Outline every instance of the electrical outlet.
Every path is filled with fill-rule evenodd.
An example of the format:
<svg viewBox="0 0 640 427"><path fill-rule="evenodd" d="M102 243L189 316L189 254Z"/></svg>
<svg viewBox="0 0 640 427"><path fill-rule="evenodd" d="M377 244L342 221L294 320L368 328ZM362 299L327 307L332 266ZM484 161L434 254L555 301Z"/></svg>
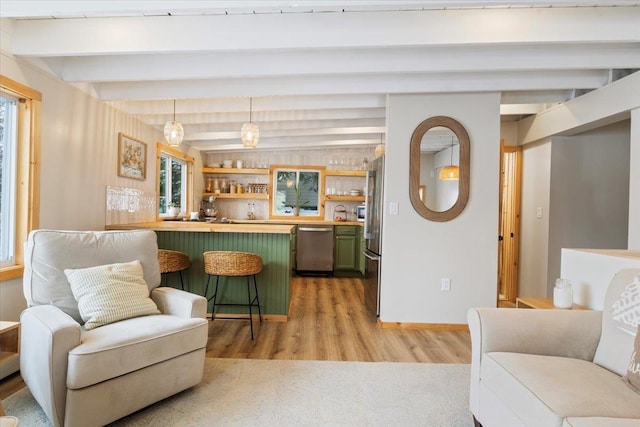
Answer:
<svg viewBox="0 0 640 427"><path fill-rule="evenodd" d="M398 202L390 202L389 205L389 210L391 215L398 215L399 211Z"/></svg>
<svg viewBox="0 0 640 427"><path fill-rule="evenodd" d="M442 278L441 281L441 291L450 291L451 289L451 279L449 278Z"/></svg>

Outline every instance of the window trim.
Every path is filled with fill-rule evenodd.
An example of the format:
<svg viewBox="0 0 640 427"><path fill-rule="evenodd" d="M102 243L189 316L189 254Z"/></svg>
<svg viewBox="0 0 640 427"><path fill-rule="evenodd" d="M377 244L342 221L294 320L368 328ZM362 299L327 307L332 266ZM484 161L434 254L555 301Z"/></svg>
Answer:
<svg viewBox="0 0 640 427"><path fill-rule="evenodd" d="M193 178L195 159L192 157L185 154L181 151L161 142L156 142L156 169L155 190L157 199L156 202L156 208L159 204L160 190L159 185L160 169L161 157L162 153L172 156L186 162L187 167L185 188L187 205L184 210L187 214L191 211L193 211L193 192L194 178ZM157 208L156 213L156 220L163 220Z"/></svg>
<svg viewBox="0 0 640 427"><path fill-rule="evenodd" d="M24 245L31 230L38 228L39 224L40 158L40 118L42 94L1 74L0 77L0 89L19 98L18 111L17 146L16 154L17 158L16 201L15 264L11 266L0 268L0 281L15 279L23 276L24 266Z"/></svg>

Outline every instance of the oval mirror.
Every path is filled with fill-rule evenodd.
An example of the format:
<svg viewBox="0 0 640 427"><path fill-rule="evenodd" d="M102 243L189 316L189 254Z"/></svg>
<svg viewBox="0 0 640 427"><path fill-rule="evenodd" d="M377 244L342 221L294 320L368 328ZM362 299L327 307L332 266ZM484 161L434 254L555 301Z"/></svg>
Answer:
<svg viewBox="0 0 640 427"><path fill-rule="evenodd" d="M410 144L410 200L415 210L424 218L434 221L448 221L459 215L465 207L469 197L470 142L468 134L463 126L457 120L444 116L437 116L425 120L417 126L413 133Z"/></svg>

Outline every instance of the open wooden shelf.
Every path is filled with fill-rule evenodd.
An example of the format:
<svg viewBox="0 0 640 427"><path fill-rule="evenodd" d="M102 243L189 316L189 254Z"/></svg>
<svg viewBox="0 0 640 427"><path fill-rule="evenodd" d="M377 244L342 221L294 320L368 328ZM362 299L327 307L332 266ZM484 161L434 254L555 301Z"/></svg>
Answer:
<svg viewBox="0 0 640 427"><path fill-rule="evenodd" d="M201 171L205 174L246 174L261 175L265 175L269 174L269 169L245 168L217 168L203 167Z"/></svg>
<svg viewBox="0 0 640 427"><path fill-rule="evenodd" d="M265 200L269 199L268 193L211 193L205 192L207 193L203 193L204 197L213 196L217 199L244 199Z"/></svg>
<svg viewBox="0 0 640 427"><path fill-rule="evenodd" d="M346 177L350 176L357 177L365 177L366 175L366 171L362 170L326 170L325 172L325 176L342 176Z"/></svg>
<svg viewBox="0 0 640 427"><path fill-rule="evenodd" d="M366 201L364 196L342 196L332 195L328 195L323 198L327 201L338 201L353 202L353 201L357 202L361 201L362 202Z"/></svg>

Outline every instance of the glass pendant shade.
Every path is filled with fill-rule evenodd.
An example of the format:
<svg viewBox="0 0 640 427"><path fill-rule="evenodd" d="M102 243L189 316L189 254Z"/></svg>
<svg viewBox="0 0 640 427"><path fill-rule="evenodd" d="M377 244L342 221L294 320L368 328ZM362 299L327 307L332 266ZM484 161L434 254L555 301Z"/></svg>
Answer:
<svg viewBox="0 0 640 427"><path fill-rule="evenodd" d="M172 146L179 146L183 140L184 134L184 130L182 125L178 122L174 120L175 121L169 121L165 124L164 131L164 135L167 142Z"/></svg>
<svg viewBox="0 0 640 427"><path fill-rule="evenodd" d="M176 103L174 99L173 106L173 121L167 121L164 127L164 135L166 140L170 146L177 147L182 143L184 136L184 130L182 124L176 121L175 111L175 107Z"/></svg>
<svg viewBox="0 0 640 427"><path fill-rule="evenodd" d="M249 121L243 124L241 130L241 139L245 148L256 148L259 138L259 130L258 126L251 121L252 111L252 98L250 98Z"/></svg>
<svg viewBox="0 0 640 427"><path fill-rule="evenodd" d="M385 153L385 147L383 143L376 145L374 153L376 158L383 156Z"/></svg>
<svg viewBox="0 0 640 427"><path fill-rule="evenodd" d="M443 181L452 181L459 180L459 167L457 166L446 166L441 168L439 175L439 179Z"/></svg>
<svg viewBox="0 0 640 427"><path fill-rule="evenodd" d="M241 130L241 139L245 148L256 148L259 138L259 129L257 125L253 123L249 122L243 124Z"/></svg>

